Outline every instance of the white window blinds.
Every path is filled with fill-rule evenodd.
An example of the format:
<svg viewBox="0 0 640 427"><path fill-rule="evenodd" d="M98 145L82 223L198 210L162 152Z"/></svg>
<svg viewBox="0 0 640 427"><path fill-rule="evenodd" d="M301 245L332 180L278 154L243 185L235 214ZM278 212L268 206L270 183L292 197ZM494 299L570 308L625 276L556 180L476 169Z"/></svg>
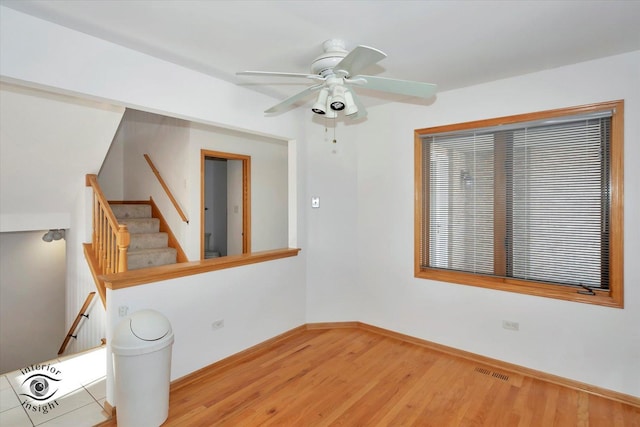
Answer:
<svg viewBox="0 0 640 427"><path fill-rule="evenodd" d="M427 135L423 137L423 209L423 240L421 254L421 265L428 267L525 279L564 285L584 285L590 287L608 289L609 257L609 152L611 112L569 117L559 119L507 125L446 134Z"/></svg>

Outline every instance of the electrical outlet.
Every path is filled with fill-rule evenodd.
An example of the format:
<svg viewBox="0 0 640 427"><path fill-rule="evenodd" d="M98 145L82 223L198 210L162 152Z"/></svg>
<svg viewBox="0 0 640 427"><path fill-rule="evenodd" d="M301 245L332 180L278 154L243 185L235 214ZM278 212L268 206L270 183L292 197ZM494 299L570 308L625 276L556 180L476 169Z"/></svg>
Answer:
<svg viewBox="0 0 640 427"><path fill-rule="evenodd" d="M311 207L314 208L319 208L320 206L320 198L318 197L312 197L311 202Z"/></svg>
<svg viewBox="0 0 640 427"><path fill-rule="evenodd" d="M118 310L119 317L124 317L128 315L129 307L127 306L120 306L119 305Z"/></svg>
<svg viewBox="0 0 640 427"><path fill-rule="evenodd" d="M211 326L212 328L212 330L216 330L220 329L224 327L224 319L220 319L213 322Z"/></svg>
<svg viewBox="0 0 640 427"><path fill-rule="evenodd" d="M511 321L503 320L502 324L503 328L508 330L519 331L519 323L514 321Z"/></svg>

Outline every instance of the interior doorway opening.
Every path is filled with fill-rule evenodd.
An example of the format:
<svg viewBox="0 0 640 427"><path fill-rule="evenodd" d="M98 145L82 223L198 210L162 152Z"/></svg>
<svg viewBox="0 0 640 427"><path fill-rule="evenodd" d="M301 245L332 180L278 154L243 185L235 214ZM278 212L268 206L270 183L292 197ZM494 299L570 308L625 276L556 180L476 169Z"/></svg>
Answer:
<svg viewBox="0 0 640 427"><path fill-rule="evenodd" d="M250 156L206 150L202 150L201 154L202 168L202 184L201 259L208 259L251 252L250 243Z"/></svg>

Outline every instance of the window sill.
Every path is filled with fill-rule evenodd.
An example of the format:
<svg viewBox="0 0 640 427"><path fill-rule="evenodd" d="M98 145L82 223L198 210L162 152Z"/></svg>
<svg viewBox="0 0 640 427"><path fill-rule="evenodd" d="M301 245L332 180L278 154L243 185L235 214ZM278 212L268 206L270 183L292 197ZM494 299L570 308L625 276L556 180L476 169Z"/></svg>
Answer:
<svg viewBox="0 0 640 427"><path fill-rule="evenodd" d="M237 255L216 258L190 262L174 264L138 270L134 270L116 274L105 275L100 277L105 283L106 288L114 290L160 281L167 280L224 269L231 268L289 257L297 256L301 249L297 248L285 248L280 249Z"/></svg>
<svg viewBox="0 0 640 427"><path fill-rule="evenodd" d="M415 277L425 279L460 284L517 293L544 297L617 308L623 308L623 302L622 295L615 295L610 291L593 290L597 295L586 295L578 293L578 288L566 286L554 285L538 282L498 277L488 276L430 268L423 268L416 271Z"/></svg>

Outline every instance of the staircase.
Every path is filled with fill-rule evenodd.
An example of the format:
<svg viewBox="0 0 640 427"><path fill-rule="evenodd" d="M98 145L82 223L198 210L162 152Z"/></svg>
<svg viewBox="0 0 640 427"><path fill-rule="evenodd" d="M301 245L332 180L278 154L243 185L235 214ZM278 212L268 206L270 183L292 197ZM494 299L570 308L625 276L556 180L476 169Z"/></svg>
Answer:
<svg viewBox="0 0 640 427"><path fill-rule="evenodd" d="M177 263L177 249L168 246L168 234L165 232L160 232L160 219L152 217L152 210L151 205L145 204L120 204L112 203L110 206L119 224L123 224L127 226L131 238L129 248L127 252L127 258L128 270L133 270L170 264Z"/></svg>

